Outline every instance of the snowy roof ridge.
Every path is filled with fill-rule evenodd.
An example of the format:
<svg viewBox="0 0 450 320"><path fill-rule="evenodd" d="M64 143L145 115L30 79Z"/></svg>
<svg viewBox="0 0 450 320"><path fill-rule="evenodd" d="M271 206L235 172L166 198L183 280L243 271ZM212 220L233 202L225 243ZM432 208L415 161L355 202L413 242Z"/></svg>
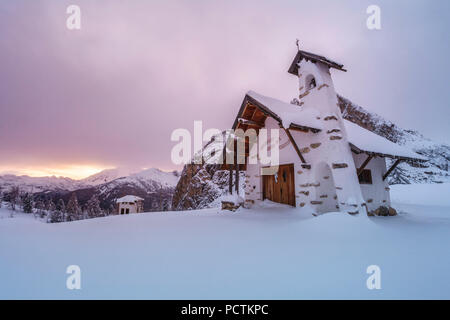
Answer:
<svg viewBox="0 0 450 320"><path fill-rule="evenodd" d="M131 195L127 195L125 196L120 198L116 200L116 203L130 202L143 201L144 199L137 196Z"/></svg>
<svg viewBox="0 0 450 320"><path fill-rule="evenodd" d="M410 149L392 142L387 139L348 120L344 119L344 124L347 130L348 139L353 149L359 152L365 152L388 157L411 160L427 161L428 160ZM319 111L313 108L304 109L296 105L290 104L271 97L264 96L250 89L245 96L258 103L258 107L262 107L264 111L268 113L278 121L285 127L288 128L292 125L310 128L318 130L323 130L322 122L318 119Z"/></svg>
<svg viewBox="0 0 450 320"><path fill-rule="evenodd" d="M344 122L347 133L349 143L355 148L360 151L396 158L411 160L427 161L428 159L421 156L407 147L394 143L383 137L352 122L348 120L344 119Z"/></svg>
<svg viewBox="0 0 450 320"><path fill-rule="evenodd" d="M254 91L251 90L246 93L246 96L250 97L270 111L276 116L276 120L281 121L283 125L287 128L291 125L310 128L318 130L323 130L323 125L317 118L319 114L317 110L312 109L303 109L296 105L284 102L275 98L270 97L262 95Z"/></svg>

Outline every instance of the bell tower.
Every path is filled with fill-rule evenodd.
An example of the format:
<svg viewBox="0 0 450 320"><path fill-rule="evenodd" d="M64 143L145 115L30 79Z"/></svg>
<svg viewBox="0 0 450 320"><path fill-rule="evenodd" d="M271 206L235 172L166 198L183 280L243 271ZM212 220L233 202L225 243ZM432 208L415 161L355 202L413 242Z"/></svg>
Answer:
<svg viewBox="0 0 450 320"><path fill-rule="evenodd" d="M353 214L362 213L366 214L365 204L359 183L353 158L348 141L344 123L340 109L338 105L337 95L335 91L330 69L334 69L346 72L342 65L319 55L304 51L299 49L288 71L288 72L298 77L299 85L298 93L299 107L303 110L312 108L318 111L317 119L321 121L323 129L313 137L321 146L315 150L315 154L309 154L311 165L311 178L318 182L324 171L331 172L335 186L339 210Z"/></svg>

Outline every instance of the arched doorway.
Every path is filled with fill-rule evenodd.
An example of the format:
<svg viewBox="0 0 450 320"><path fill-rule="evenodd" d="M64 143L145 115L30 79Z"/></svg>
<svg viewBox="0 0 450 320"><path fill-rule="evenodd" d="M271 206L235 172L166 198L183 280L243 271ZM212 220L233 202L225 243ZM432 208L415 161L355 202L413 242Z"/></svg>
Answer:
<svg viewBox="0 0 450 320"><path fill-rule="evenodd" d="M315 207L317 213L321 213L332 212L338 211L338 202L336 193L336 189L331 169L329 165L321 161L317 166L315 170L315 182L319 184L316 188Z"/></svg>

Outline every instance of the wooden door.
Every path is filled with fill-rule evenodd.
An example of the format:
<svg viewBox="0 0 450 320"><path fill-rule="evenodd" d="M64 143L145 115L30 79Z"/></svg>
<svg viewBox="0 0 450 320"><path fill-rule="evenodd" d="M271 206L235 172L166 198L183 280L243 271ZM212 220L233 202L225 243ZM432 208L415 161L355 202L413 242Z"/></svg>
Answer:
<svg viewBox="0 0 450 320"><path fill-rule="evenodd" d="M295 195L294 172L294 167L292 163L287 165L280 165L278 171L275 175L267 176L263 176L263 198L276 202L290 205L295 206Z"/></svg>

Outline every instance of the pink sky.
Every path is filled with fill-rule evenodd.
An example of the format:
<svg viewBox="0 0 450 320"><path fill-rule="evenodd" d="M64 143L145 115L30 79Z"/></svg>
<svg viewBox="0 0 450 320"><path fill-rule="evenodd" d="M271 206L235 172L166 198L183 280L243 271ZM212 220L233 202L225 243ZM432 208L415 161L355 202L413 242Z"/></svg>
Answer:
<svg viewBox="0 0 450 320"><path fill-rule="evenodd" d="M448 2L402 1L379 1L382 11L382 31L370 31L365 27L366 9L371 1L198 1L67 1L59 0L34 2L15 0L0 3L0 172L38 174L53 173L77 177L106 168L118 166L155 167L168 170L178 168L170 162L170 133L177 128L193 129L193 120L203 120L204 126L225 129L231 126L246 91L251 90L289 101L297 94L297 79L286 72L295 54L295 39L299 38L303 49L325 55L345 65L348 73L333 72L335 86L340 93L355 102L394 121L403 127L417 129L427 136L446 142L450 136L447 123L449 94L447 82L449 46L443 40L448 29L445 14L449 8ZM66 7L70 4L80 5L82 14L82 29L77 31L66 30ZM434 59L428 59L431 51Z"/></svg>

